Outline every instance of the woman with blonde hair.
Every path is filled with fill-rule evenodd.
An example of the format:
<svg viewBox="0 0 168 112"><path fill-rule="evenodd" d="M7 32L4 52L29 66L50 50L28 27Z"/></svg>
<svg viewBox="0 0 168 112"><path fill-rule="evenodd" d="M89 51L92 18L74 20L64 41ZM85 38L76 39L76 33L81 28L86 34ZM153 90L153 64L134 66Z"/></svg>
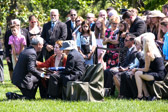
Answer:
<svg viewBox="0 0 168 112"><path fill-rule="evenodd" d="M146 87L145 81L155 81L163 80L165 76L165 70L164 61L162 57L160 52L155 43L155 37L153 33L147 33L140 35L141 36L136 39L135 38L135 42L139 40L142 45L143 45L143 49L145 57L145 67L143 68L136 68L132 70L135 74L136 83L138 91L138 95L137 98L141 100L142 98L143 100L143 91L144 93L144 97L148 100L150 100L150 96Z"/></svg>
<svg viewBox="0 0 168 112"><path fill-rule="evenodd" d="M106 47L108 48L114 48L112 49L118 48L119 41L118 34L119 33L118 24L120 23L120 19L119 17L114 15L114 16L111 17L109 21L111 26L111 28L109 28L106 30L105 37L103 41L103 44L108 46ZM106 68L109 69L113 67L116 67L118 64L118 60L119 62L118 57L119 54L115 51L111 51L111 50L109 51L107 50L105 55L104 58L106 62Z"/></svg>
<svg viewBox="0 0 168 112"><path fill-rule="evenodd" d="M95 25L96 23L95 28L95 33L94 31L95 35L97 44L97 47L105 47L107 46L103 45L103 39L104 41L106 26L105 28L104 19L100 17L99 17L96 22ZM103 63L101 64L105 67L103 68L106 69L106 65L103 60L104 54L105 54L105 50L99 49L97 51L97 57L98 61L97 59L98 63Z"/></svg>

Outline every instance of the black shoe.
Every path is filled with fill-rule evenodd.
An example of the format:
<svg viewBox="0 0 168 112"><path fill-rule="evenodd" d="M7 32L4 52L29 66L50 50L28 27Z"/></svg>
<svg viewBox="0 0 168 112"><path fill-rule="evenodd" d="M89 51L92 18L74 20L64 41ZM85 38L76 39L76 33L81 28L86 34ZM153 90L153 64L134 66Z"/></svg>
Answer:
<svg viewBox="0 0 168 112"><path fill-rule="evenodd" d="M138 97L135 99L140 100L144 100L144 99L143 95L142 97Z"/></svg>
<svg viewBox="0 0 168 112"><path fill-rule="evenodd" d="M14 93L10 92L6 93L7 100L8 99L14 99Z"/></svg>

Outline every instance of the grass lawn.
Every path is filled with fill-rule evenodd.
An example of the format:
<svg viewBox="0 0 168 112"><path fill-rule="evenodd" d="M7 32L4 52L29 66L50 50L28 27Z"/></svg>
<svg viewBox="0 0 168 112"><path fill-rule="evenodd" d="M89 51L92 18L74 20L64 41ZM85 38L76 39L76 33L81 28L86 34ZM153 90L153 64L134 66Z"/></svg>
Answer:
<svg viewBox="0 0 168 112"><path fill-rule="evenodd" d="M108 111L112 112L116 111L117 112L137 112L135 111L142 112L142 111L149 112L168 112L168 101L166 100L152 101L147 101L127 100L119 100L115 98L105 98L104 102L89 102L83 101L73 102L57 100L46 100L40 99L39 90L36 95L36 100L7 100L5 93L10 91L13 92L20 93L19 89L13 85L11 84L9 76L8 69L6 63L6 61L4 61L5 66L4 67L5 83L4 85L0 84L0 112L60 112L64 111L73 112L108 112Z"/></svg>

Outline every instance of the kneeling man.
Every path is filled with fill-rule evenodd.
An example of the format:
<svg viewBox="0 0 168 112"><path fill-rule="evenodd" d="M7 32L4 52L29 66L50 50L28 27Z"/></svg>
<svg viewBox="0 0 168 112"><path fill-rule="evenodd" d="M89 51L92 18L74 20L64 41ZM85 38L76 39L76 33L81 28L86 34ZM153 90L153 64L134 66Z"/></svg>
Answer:
<svg viewBox="0 0 168 112"><path fill-rule="evenodd" d="M38 71L35 66L36 64L37 52L40 52L43 46L43 39L39 36L32 38L31 46L29 47L28 47L21 52L19 56L18 61L16 65L13 73L12 82L15 85L20 89L23 95L26 99L35 99L35 96L41 77L44 77L44 74ZM7 93L7 97L9 97L8 95Z"/></svg>

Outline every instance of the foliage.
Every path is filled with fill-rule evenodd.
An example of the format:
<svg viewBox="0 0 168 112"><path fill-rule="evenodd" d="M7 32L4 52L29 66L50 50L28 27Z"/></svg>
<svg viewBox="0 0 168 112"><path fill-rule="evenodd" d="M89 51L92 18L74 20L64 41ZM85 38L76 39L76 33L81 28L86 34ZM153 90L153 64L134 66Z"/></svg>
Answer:
<svg viewBox="0 0 168 112"><path fill-rule="evenodd" d="M59 10L60 14L60 19L63 21L65 21L70 9L76 9L78 12L78 14L84 17L89 12L91 12L97 15L98 15L99 10L104 9L105 9L110 6L112 6L118 11L123 8L128 8L132 7L137 8L141 11L149 9L148 10L158 9L161 10L161 6L165 4L166 3L168 3L167 0L4 0L0 0L0 27L2 27L2 29L6 29L7 22L9 26L10 19L12 19L17 18L21 20L22 24L23 27L28 26L28 17L33 14L36 15L41 23L42 24L48 21L49 19L50 8L51 9L56 8ZM17 4L15 6L14 2L16 1Z"/></svg>

